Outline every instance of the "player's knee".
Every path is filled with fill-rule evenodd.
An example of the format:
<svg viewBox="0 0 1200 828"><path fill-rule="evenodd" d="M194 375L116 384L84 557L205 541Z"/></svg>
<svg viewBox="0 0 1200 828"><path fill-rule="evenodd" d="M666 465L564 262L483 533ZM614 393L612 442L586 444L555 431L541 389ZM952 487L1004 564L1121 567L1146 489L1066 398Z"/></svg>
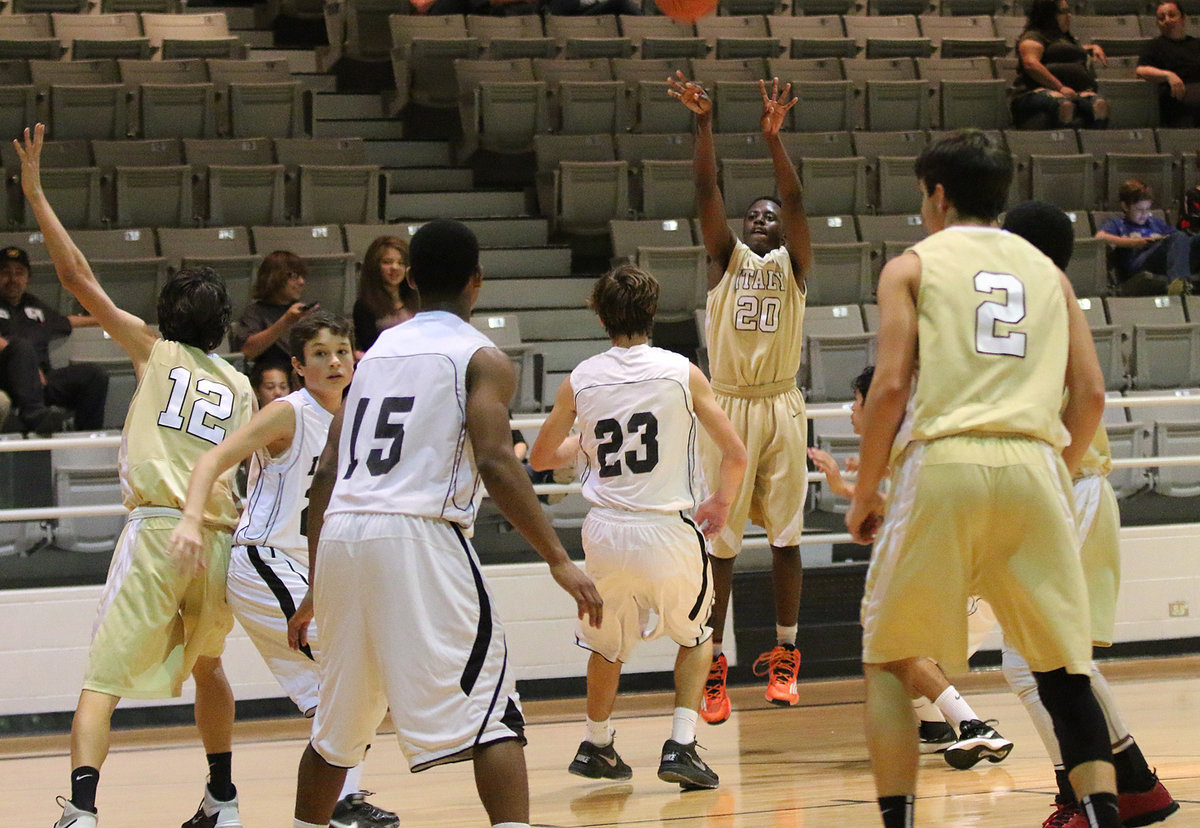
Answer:
<svg viewBox="0 0 1200 828"><path fill-rule="evenodd" d="M1052 671L1033 674L1042 702L1050 716L1058 739L1065 767L1068 771L1081 764L1092 761L1112 761L1111 747L1103 714L1092 693L1089 676L1069 673L1062 668Z"/></svg>
<svg viewBox="0 0 1200 828"><path fill-rule="evenodd" d="M1023 701L1031 694L1037 694L1038 687L1030 668L1021 655L1009 647L1005 647L1002 651L1002 671L1005 679L1013 693L1017 695Z"/></svg>

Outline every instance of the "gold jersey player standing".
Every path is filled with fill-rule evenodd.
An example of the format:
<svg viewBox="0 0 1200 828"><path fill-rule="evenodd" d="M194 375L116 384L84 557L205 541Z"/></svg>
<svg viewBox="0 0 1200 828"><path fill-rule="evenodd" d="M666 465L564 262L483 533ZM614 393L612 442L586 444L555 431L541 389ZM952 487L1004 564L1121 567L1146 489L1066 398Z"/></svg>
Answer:
<svg viewBox="0 0 1200 828"><path fill-rule="evenodd" d="M712 103L703 88L678 74L669 81L669 92L695 113L694 176L702 231L709 260L706 333L713 391L746 447L749 465L725 527L712 541L715 598L710 624L713 631L713 657L700 715L711 725L726 721L732 709L725 689L727 669L722 643L732 584L733 567L747 518L765 528L772 550L777 645L754 663L755 674L768 674L767 701L785 706L798 704L796 681L800 658L796 643L802 576L799 547L807 482L807 427L804 401L795 382L800 363L807 277L811 262L810 238L798 176L778 134L795 100L788 84L780 91L777 77L769 93L761 81L763 107L760 128L773 160L779 197L757 198L744 214L742 241L728 227L723 199L717 184L717 166L712 129ZM706 439L700 447L707 479L717 481L720 455Z"/></svg>
<svg viewBox="0 0 1200 828"><path fill-rule="evenodd" d="M1091 641L1088 607L1070 486L1097 427L1104 406L1104 385L1091 336L1068 280L1052 261L1026 241L993 226L1013 177L1011 157L979 130L965 130L935 141L918 158L914 168L923 193L922 217L931 235L885 265L879 285L879 360L865 408L860 471L846 524L857 541L875 541L862 607L867 739L884 828L910 828L919 752L912 710L899 675L918 657L929 657L953 670L966 669L968 596L977 595L989 601L1009 640L1029 664L1058 739L1068 775L1089 828L1120 827L1111 749L1104 717L1090 687ZM886 512L879 486L888 466L893 470Z"/></svg>

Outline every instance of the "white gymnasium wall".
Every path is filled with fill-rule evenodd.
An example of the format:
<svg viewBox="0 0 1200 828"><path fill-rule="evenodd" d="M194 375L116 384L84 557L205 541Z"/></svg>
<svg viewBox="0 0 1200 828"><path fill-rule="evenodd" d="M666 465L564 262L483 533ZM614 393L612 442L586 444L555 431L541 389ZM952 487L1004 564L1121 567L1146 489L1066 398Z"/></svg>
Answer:
<svg viewBox="0 0 1200 828"><path fill-rule="evenodd" d="M73 711L86 659L88 643L100 586L26 590L0 590L0 629L10 631L0 643L0 716ZM1118 642L1200 637L1200 524L1122 529L1123 577L1116 635ZM587 657L574 643L574 606L541 564L515 564L484 567L507 629L510 657L520 679L583 676ZM241 628L236 628L227 643L225 666L238 699L275 698L282 694ZM645 644L626 668L629 672L670 671L676 649L668 639ZM174 699L161 702L125 701L124 706L180 703ZM998 647L998 634L984 646L986 650ZM190 683L185 688L183 701L191 701Z"/></svg>

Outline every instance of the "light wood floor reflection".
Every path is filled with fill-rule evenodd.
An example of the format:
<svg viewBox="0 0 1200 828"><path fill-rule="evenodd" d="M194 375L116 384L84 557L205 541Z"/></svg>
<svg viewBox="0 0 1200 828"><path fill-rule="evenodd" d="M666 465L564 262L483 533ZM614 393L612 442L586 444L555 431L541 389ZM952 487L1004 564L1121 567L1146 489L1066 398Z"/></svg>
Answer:
<svg viewBox="0 0 1200 828"><path fill-rule="evenodd" d="M567 774L566 768L582 735L582 699L528 703L528 761L534 825L547 826L663 825L726 828L873 828L879 824L862 732L862 681L803 682L800 708L782 709L767 706L757 688L734 688L734 716L720 727L701 726L702 754L722 778L719 790L687 793L656 779L657 757L670 728L670 697L664 694L629 695L618 701L617 748L635 771L630 783L594 783ZM936 755L922 759L917 816L918 826L1020 827L1041 825L1051 806L1052 776L1046 755L1018 701L1004 689L999 672L970 675L957 683L979 714L999 720L998 729L1017 745L1006 761L955 772ZM1177 828L1200 826L1200 657L1128 661L1104 666L1123 713L1151 764L1183 808L1165 824ZM190 818L199 800L206 766L193 728L163 728L115 733L113 750L103 770L99 800L101 828L170 828ZM475 795L469 762L410 775L393 737L381 733L368 759L364 781L378 803L400 813L403 826L483 826L487 821ZM238 724L233 765L246 828L290 828L296 763L306 740L306 721L295 719ZM66 793L68 738L60 735L0 739L0 826L51 825L59 814L53 796Z"/></svg>

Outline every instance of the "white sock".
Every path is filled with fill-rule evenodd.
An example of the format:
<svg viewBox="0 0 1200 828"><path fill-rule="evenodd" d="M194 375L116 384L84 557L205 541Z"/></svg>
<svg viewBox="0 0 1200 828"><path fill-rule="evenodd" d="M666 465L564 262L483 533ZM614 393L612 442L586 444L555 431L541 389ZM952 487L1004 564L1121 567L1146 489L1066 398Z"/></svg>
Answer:
<svg viewBox="0 0 1200 828"><path fill-rule="evenodd" d="M347 770L345 780L339 799L343 799L352 794L358 793L362 790L361 785L361 781L363 770L363 765L361 763Z"/></svg>
<svg viewBox="0 0 1200 828"><path fill-rule="evenodd" d="M306 822L295 817L293 824L293 828L328 828L327 824L323 826L322 825Z"/></svg>
<svg viewBox="0 0 1200 828"><path fill-rule="evenodd" d="M1093 661L1091 679L1093 693L1104 714L1108 726L1111 744L1115 746L1124 744L1124 748L1132 743L1129 730L1120 714L1108 683L1099 670L1097 665Z"/></svg>
<svg viewBox="0 0 1200 828"><path fill-rule="evenodd" d="M529 823L510 822L494 823L492 828L530 828Z"/></svg>
<svg viewBox="0 0 1200 828"><path fill-rule="evenodd" d="M686 745L696 741L695 731L698 717L698 711L687 708L677 706L674 710L671 739L679 744Z"/></svg>
<svg viewBox="0 0 1200 828"><path fill-rule="evenodd" d="M782 645L786 644L794 647L796 641L798 629L798 625L784 626L777 624L776 627L777 645Z"/></svg>
<svg viewBox="0 0 1200 828"><path fill-rule="evenodd" d="M586 724L585 740L599 747L604 747L610 745L613 741L614 735L614 731L610 723L612 719L607 719L601 722L596 722L587 717Z"/></svg>
<svg viewBox="0 0 1200 828"><path fill-rule="evenodd" d="M722 641L713 640L712 645L712 657L714 660L722 654Z"/></svg>
<svg viewBox="0 0 1200 828"><path fill-rule="evenodd" d="M915 713L920 721L933 722L945 722L945 718L941 712L934 703L922 695L911 702Z"/></svg>
<svg viewBox="0 0 1200 828"><path fill-rule="evenodd" d="M962 722L973 719L979 720L979 717L966 701L962 698L953 686L949 686L934 702L948 721L960 727Z"/></svg>

